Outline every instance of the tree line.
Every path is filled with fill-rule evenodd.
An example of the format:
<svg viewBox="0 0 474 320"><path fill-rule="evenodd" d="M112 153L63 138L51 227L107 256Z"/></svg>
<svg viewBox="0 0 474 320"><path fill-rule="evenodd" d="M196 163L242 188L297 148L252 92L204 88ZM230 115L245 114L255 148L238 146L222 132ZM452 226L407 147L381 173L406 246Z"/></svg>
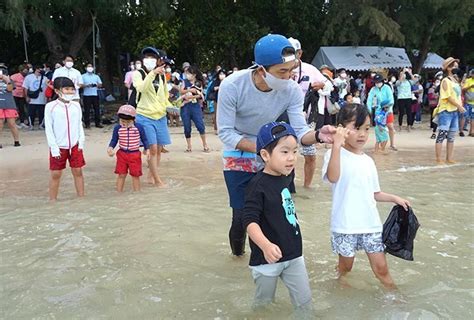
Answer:
<svg viewBox="0 0 474 320"><path fill-rule="evenodd" d="M203 69L208 70L219 64L229 67L237 66L242 68L250 65L253 57L253 45L258 38L268 33L279 33L299 39L304 49L303 59L310 62L320 46L353 45L373 45L405 47L410 56L415 71L419 71L428 52L436 52L443 56L456 56L466 64L474 65L474 1L455 0L223 0L5 0L0 3L0 61L16 66L25 60L23 41L24 29L28 35L27 44L30 62L59 62L66 53L74 55L81 61L92 61L93 48L92 44L93 24L94 20L98 28L98 45L96 51L97 70L102 74L106 86L122 78L127 58L136 58L144 46L151 45L164 49L176 62L189 61L197 64ZM416 56L412 54L414 49L418 50Z"/></svg>

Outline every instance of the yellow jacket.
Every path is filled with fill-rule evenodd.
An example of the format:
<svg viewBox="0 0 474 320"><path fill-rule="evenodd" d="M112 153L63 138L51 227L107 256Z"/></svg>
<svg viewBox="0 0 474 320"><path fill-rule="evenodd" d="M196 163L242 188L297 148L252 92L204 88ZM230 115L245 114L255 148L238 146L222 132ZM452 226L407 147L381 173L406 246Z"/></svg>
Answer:
<svg viewBox="0 0 474 320"><path fill-rule="evenodd" d="M137 100L139 95L140 97L137 106L137 114L156 120L160 119L166 115L166 108L169 103L168 102L169 96L166 84L163 80L163 76L154 74L153 72L149 72L143 80L140 71L134 71L132 77L133 81L133 85L136 89L137 93ZM153 83L155 80L155 76L159 85L156 91Z"/></svg>

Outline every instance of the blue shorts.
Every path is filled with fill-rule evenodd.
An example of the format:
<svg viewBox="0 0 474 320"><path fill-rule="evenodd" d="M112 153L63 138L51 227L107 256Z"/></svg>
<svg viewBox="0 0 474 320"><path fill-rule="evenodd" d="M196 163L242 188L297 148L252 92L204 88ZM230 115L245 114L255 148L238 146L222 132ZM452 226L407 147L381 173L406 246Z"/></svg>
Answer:
<svg viewBox="0 0 474 320"><path fill-rule="evenodd" d="M464 117L465 119L469 119L473 120L474 119L474 115L473 110L474 105L466 103L465 106L466 112L464 113Z"/></svg>
<svg viewBox="0 0 474 320"><path fill-rule="evenodd" d="M245 202L245 190L250 180L257 174L255 173L240 171L232 171L228 170L224 171L224 175L225 181L228 191L230 202L230 206L234 209L243 209Z"/></svg>
<svg viewBox="0 0 474 320"><path fill-rule="evenodd" d="M459 127L459 113L456 111L451 112L445 111L441 111L443 112L438 113L438 130L451 131L458 131Z"/></svg>
<svg viewBox="0 0 474 320"><path fill-rule="evenodd" d="M340 255L344 257L354 257L357 250L363 250L367 253L375 253L384 252L385 247L382 241L382 232L359 234L344 234L332 232L331 237L331 241L333 252Z"/></svg>
<svg viewBox="0 0 474 320"><path fill-rule="evenodd" d="M136 118L136 122L142 125L144 129L147 140L149 145L157 144L162 146L171 144L170 136L168 130L167 120L166 116L163 117L157 120L152 119L139 114L137 114Z"/></svg>

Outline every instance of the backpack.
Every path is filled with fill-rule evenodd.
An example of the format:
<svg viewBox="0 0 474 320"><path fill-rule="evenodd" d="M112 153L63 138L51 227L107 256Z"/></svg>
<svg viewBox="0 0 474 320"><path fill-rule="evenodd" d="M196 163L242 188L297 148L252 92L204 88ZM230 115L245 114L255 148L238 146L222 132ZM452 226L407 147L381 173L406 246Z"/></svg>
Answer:
<svg viewBox="0 0 474 320"><path fill-rule="evenodd" d="M141 93L136 94L138 93L137 92L136 88L133 85L133 81L131 87L132 87L132 91L129 98L128 103L128 104L134 106L132 107L137 108L138 103L141 97ZM142 77L142 80L144 80L146 76L145 72L143 69L139 69L136 71L139 71Z"/></svg>

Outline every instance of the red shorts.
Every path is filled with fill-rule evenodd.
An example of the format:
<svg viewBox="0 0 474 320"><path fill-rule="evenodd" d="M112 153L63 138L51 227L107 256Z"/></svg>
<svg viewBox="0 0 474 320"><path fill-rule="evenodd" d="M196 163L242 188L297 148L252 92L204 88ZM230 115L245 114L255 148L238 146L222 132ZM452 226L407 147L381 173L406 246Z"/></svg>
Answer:
<svg viewBox="0 0 474 320"><path fill-rule="evenodd" d="M83 151L79 149L77 144L71 150L67 149L60 149L60 158L58 159L54 158L50 152L50 170L62 170L66 168L66 163L69 159L69 164L71 168L80 168L85 165L85 161L83 155Z"/></svg>
<svg viewBox="0 0 474 320"><path fill-rule="evenodd" d="M115 171L116 174L125 174L130 173L131 176L136 177L140 177L142 174L142 166L141 153L140 151L130 152L126 152L122 150L118 150L116 154L117 159Z"/></svg>
<svg viewBox="0 0 474 320"><path fill-rule="evenodd" d="M18 113L16 109L0 109L0 119L16 118L18 117Z"/></svg>
<svg viewBox="0 0 474 320"><path fill-rule="evenodd" d="M393 123L394 121L394 115L393 113L389 113L387 116L387 124Z"/></svg>

